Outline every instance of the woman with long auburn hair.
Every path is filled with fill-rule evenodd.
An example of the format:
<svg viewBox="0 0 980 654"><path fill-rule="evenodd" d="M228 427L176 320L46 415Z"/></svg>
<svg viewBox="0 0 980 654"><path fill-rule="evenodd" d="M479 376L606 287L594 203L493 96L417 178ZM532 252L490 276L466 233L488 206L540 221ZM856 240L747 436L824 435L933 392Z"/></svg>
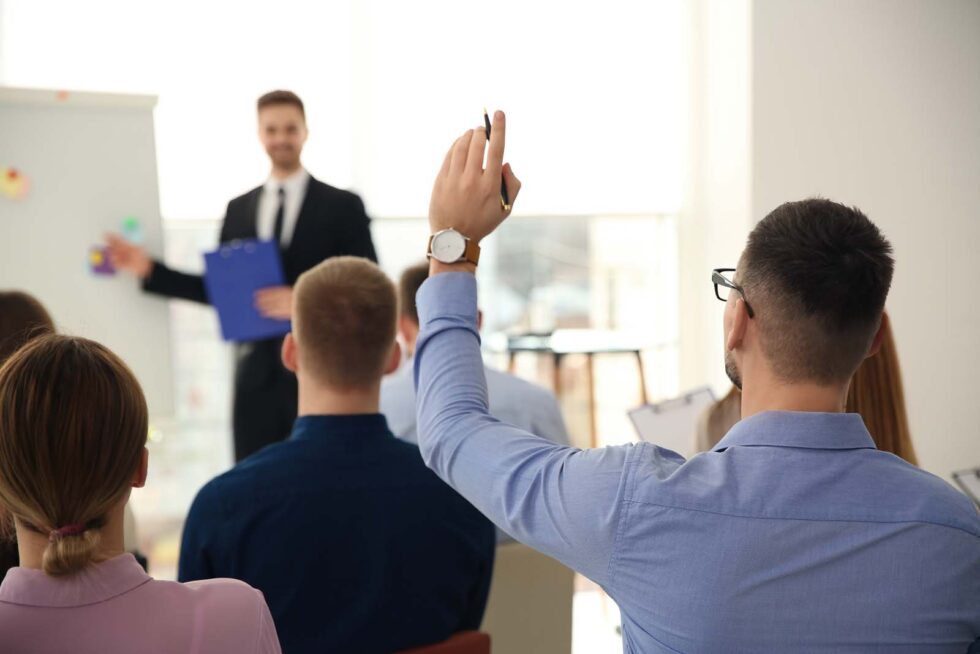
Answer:
<svg viewBox="0 0 980 654"><path fill-rule="evenodd" d="M81 654L192 652L234 652L279 653L280 649L272 620L262 594L241 582L223 579L185 584L150 579L134 557L123 550L123 512L132 488L144 486L147 474L147 407L141 388L129 368L108 349L90 340L49 334L31 339L0 367L0 507L13 516L21 564L9 571L0 588L0 649L12 652L70 652Z"/></svg>
<svg viewBox="0 0 980 654"><path fill-rule="evenodd" d="M878 353L864 360L851 380L846 403L846 411L861 414L867 428L879 450L893 453L914 465L919 465L911 440L906 411L904 392L896 345L887 314L883 319L881 344Z"/></svg>

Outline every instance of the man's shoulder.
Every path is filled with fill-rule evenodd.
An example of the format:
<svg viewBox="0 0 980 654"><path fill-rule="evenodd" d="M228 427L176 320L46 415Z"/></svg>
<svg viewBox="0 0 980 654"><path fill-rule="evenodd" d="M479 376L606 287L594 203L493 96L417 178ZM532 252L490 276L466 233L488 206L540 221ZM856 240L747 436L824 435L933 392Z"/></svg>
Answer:
<svg viewBox="0 0 980 654"><path fill-rule="evenodd" d="M262 480L270 476L278 474L288 467L288 460L294 457L295 444L289 440L269 445L239 462L235 466L213 478L202 487L195 500L195 505L213 506L219 503L231 503L262 486Z"/></svg>
<svg viewBox="0 0 980 654"><path fill-rule="evenodd" d="M901 492L907 510L915 517L922 521L966 531L976 537L980 537L980 513L970 499L943 479L929 472L911 464L892 454L875 450L872 455L882 467L886 467L887 471L881 476L889 480L896 493Z"/></svg>
<svg viewBox="0 0 980 654"><path fill-rule="evenodd" d="M361 203L360 196L351 191L335 187L310 176L308 183L307 193L315 195L327 201L346 204Z"/></svg>
<svg viewBox="0 0 980 654"><path fill-rule="evenodd" d="M229 207L238 207L251 201L260 194L264 185L260 185L236 197L229 201Z"/></svg>
<svg viewBox="0 0 980 654"><path fill-rule="evenodd" d="M545 387L517 376L513 374L485 366L485 370L488 387L492 388L501 388L513 393L540 399L546 399L552 401L557 401L554 393Z"/></svg>

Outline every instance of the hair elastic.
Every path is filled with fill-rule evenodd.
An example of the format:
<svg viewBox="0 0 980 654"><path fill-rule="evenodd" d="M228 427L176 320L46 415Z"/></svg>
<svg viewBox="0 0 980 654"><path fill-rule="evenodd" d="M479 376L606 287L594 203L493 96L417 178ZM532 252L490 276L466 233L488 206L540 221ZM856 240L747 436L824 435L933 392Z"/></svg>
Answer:
<svg viewBox="0 0 980 654"><path fill-rule="evenodd" d="M67 525L53 530L49 532L49 542L54 542L68 536L72 536L84 533L88 528L83 524L74 524L72 525Z"/></svg>

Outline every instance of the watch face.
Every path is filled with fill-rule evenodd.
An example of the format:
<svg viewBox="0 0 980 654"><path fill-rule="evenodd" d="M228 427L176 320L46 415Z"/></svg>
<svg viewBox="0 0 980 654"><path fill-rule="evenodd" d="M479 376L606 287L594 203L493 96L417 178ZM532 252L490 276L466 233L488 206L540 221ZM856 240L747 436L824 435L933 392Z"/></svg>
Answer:
<svg viewBox="0 0 980 654"><path fill-rule="evenodd" d="M465 241L463 236L454 230L449 229L439 232L433 237L432 246L432 256L442 263L453 263L461 259L465 251Z"/></svg>

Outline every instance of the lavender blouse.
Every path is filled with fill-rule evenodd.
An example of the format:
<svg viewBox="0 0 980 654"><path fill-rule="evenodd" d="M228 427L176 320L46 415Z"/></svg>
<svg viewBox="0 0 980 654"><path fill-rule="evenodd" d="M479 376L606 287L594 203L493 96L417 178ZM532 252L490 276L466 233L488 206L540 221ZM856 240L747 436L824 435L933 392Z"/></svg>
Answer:
<svg viewBox="0 0 980 654"><path fill-rule="evenodd" d="M68 578L51 577L38 570L19 567L10 569L0 587L0 651L22 654L45 654L70 651L76 654L156 653L231 654L281 654L273 619L261 593L238 580L221 579L184 583L154 580L146 574L131 554L124 554L91 566Z"/></svg>

